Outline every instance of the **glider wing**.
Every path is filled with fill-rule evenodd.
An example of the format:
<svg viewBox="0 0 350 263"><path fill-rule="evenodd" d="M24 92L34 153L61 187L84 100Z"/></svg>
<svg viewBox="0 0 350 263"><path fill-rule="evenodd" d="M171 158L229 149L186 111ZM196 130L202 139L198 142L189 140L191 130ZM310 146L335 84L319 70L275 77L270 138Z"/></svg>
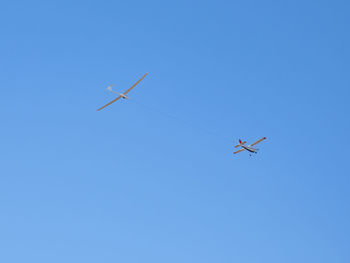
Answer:
<svg viewBox="0 0 350 263"><path fill-rule="evenodd" d="M98 111L99 111L106 107L110 105L121 98L123 96L118 96L117 98L111 101L97 110Z"/></svg>
<svg viewBox="0 0 350 263"><path fill-rule="evenodd" d="M131 91L135 86L145 78L148 73L148 71L143 77L136 82L136 83L123 93L125 95Z"/></svg>

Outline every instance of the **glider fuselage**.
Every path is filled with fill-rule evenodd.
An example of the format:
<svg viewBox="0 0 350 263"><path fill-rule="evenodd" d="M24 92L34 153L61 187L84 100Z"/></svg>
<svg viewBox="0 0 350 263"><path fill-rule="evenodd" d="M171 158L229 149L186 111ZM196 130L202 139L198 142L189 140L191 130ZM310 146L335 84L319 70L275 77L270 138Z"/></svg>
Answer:
<svg viewBox="0 0 350 263"><path fill-rule="evenodd" d="M148 73L147 73L143 75L139 80L123 93L122 94L117 92L113 91L112 86L114 85L110 85L107 89L108 90L119 95L118 97L111 101L106 104L98 109L96 110L99 111L110 105L115 102L122 98L125 99L130 99L125 95L127 94L140 82L145 78Z"/></svg>

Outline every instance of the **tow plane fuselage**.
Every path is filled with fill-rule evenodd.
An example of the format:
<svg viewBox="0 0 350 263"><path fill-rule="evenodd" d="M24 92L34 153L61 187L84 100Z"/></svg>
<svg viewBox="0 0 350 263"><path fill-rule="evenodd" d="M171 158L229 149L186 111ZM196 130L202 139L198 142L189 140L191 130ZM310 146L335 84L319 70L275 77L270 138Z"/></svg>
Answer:
<svg viewBox="0 0 350 263"><path fill-rule="evenodd" d="M241 149L233 153L236 154L245 150L247 150L250 154L251 156L251 153L257 153L258 149L253 147L255 145L266 139L266 137L263 137L263 138L249 145L245 145L246 141L244 141L242 142L239 138L239 144L234 147L238 148L236 147L241 147Z"/></svg>
<svg viewBox="0 0 350 263"><path fill-rule="evenodd" d="M256 148L254 148L249 145L248 146L242 145L241 147L248 151L252 153L257 153L258 149Z"/></svg>

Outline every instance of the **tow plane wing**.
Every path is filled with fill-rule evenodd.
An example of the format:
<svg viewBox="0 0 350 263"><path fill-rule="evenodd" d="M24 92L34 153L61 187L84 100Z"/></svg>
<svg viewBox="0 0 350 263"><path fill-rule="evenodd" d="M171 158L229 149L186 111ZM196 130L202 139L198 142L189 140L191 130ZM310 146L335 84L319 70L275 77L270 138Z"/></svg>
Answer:
<svg viewBox="0 0 350 263"><path fill-rule="evenodd" d="M235 154L239 153L245 150L244 148L241 149L233 153Z"/></svg>
<svg viewBox="0 0 350 263"><path fill-rule="evenodd" d="M263 138L251 144L250 146L253 146L257 144L266 139L266 137L263 137Z"/></svg>

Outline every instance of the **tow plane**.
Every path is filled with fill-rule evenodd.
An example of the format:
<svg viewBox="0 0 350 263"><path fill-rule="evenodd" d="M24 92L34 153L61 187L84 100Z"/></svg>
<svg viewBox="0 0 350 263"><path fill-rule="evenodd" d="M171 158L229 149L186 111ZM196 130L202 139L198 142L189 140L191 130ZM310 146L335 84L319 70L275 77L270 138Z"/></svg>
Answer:
<svg viewBox="0 0 350 263"><path fill-rule="evenodd" d="M239 144L234 147L236 148L241 147L241 149L233 153L236 154L246 150L248 151L250 156L251 156L251 153L255 153L256 154L259 149L252 147L255 145L266 139L266 137L263 137L263 138L249 145L245 145L246 143L246 141L244 141L242 142L240 138L239 140Z"/></svg>
<svg viewBox="0 0 350 263"><path fill-rule="evenodd" d="M126 96L131 90L145 78L148 73L148 72L141 77L138 81L127 90L123 93L119 93L115 91L112 89L113 85L107 87L107 91L108 90L114 93L119 95L119 96L105 105L98 109L96 110L99 111L115 102L120 99L122 98L124 99L128 99L130 98Z"/></svg>

